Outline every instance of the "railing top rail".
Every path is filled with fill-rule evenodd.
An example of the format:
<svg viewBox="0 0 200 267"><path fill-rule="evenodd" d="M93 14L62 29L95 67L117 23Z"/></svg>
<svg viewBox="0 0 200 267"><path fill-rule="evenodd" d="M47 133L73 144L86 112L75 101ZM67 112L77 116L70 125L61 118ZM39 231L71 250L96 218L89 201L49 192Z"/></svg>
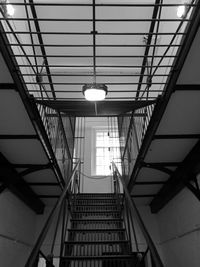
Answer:
<svg viewBox="0 0 200 267"><path fill-rule="evenodd" d="M73 170L70 178L66 184L62 192L62 193L56 203L47 219L38 238L36 243L25 265L25 267L32 267L37 256L40 250L40 248L44 240L54 218L56 213L61 205L62 205L64 199L66 195L72 180L80 163L80 159L76 164Z"/></svg>
<svg viewBox="0 0 200 267"><path fill-rule="evenodd" d="M128 190L124 180L119 171L115 163L113 161L112 163L113 169L119 180L120 180L124 190L125 196L129 204L129 206L131 213L134 212L134 214L140 227L142 232L144 236L148 246L152 254L156 267L164 267L155 245L150 235L145 226L143 221L135 204Z"/></svg>

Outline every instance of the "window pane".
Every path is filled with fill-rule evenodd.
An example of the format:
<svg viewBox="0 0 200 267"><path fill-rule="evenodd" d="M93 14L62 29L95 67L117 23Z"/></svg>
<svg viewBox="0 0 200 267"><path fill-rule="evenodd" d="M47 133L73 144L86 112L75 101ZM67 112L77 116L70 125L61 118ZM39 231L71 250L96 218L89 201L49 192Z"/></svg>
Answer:
<svg viewBox="0 0 200 267"><path fill-rule="evenodd" d="M96 175L110 175L111 171L110 166L112 161L116 162L117 166L119 167L119 171L121 171L120 156L120 148L119 143L118 132L116 131L113 132L108 134L109 133L105 130L100 130L96 132Z"/></svg>

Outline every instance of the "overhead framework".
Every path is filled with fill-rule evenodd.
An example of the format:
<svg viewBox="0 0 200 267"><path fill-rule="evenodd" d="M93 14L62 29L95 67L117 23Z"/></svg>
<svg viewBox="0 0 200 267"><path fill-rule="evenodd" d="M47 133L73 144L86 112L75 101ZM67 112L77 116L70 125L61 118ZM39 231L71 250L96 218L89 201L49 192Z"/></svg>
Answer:
<svg viewBox="0 0 200 267"><path fill-rule="evenodd" d="M182 1L171 2L158 0L147 3L142 1L138 3L125 3L119 0L117 3L105 1L86 1L69 3L65 2L40 2L31 0L22 2L10 1L16 11L13 16L7 17L1 9L2 23L4 30L3 34L8 37L8 44L12 49L11 56L16 58L18 72L21 76L28 90L37 100L60 101L84 101L82 90L83 84L94 83L94 74L96 83L105 84L109 88L106 101L112 101L111 106L116 101L138 101L155 100L162 92L171 74L171 68L176 57L177 49L181 47L181 39L186 36L184 29L191 20L189 16L178 18L175 11ZM195 1L191 1L188 5L188 14L196 6Z"/></svg>

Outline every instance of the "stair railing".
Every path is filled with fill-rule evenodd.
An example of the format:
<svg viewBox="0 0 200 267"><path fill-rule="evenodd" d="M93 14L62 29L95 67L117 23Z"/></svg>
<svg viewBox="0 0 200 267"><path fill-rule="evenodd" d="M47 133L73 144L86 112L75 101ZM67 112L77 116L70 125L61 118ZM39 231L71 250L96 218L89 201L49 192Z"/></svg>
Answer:
<svg viewBox="0 0 200 267"><path fill-rule="evenodd" d="M68 175L70 166L72 166L72 151L70 150L63 123L62 118L59 112L51 108L42 105L38 103L35 103L34 99L32 99L32 105L36 112L36 108L43 124L44 128L52 147L55 156L58 162L58 164L62 173L63 177L65 177ZM67 130L70 131L70 129Z"/></svg>
<svg viewBox="0 0 200 267"><path fill-rule="evenodd" d="M37 240L25 265L25 267L37 267L38 257L40 254L46 261L46 266L49 267L54 267L53 262L53 255L51 255L53 251L54 246L58 228L58 221L60 221L62 210L64 210L64 215L66 211L66 203L65 201L67 197L67 194L70 193L70 189L71 183L74 183L75 181L74 177L76 174L80 164L80 161L78 161L75 166L73 170L70 178L66 184L62 192L62 193L56 203L47 219ZM46 257L42 251L41 252L41 247L53 222L56 217L57 213L58 215L56 226L56 230L54 235L52 244L51 249L51 254L47 256ZM72 187L72 188L76 186L75 183ZM65 233L65 230L61 231Z"/></svg>
<svg viewBox="0 0 200 267"><path fill-rule="evenodd" d="M117 183L118 183L117 188L120 188L120 184L121 184L123 189L124 195L124 201L126 201L128 205L127 204L132 219L135 218L146 241L148 247L144 254L141 254L141 258L137 264L136 266L139 267L141 262L143 261L147 254L149 250L150 251L155 267L164 267L164 266L158 252L154 243L149 233L146 228L138 210L128 190L124 180L114 162L112 162L113 174L113 178L116 184ZM133 220L131 220L132 222L133 224ZM140 253L139 251L138 256Z"/></svg>
<svg viewBox="0 0 200 267"><path fill-rule="evenodd" d="M118 119L118 125L120 140L120 146L122 158L123 166L123 172L126 176L127 180L129 175L131 173L140 149L149 125L154 109L158 101L148 106L139 109L135 112L134 110L132 113L125 114L127 115Z"/></svg>

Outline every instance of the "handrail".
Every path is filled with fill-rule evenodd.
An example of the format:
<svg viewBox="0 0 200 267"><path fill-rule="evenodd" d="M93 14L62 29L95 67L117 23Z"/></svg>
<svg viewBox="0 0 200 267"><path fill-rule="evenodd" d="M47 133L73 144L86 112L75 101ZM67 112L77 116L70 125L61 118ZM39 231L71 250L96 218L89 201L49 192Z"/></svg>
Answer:
<svg viewBox="0 0 200 267"><path fill-rule="evenodd" d="M150 251L154 260L156 267L164 267L155 245L152 239L145 226L143 221L135 204L133 200L130 195L126 185L114 162L112 162L112 164L114 172L115 179L118 178L122 185L124 190L125 196L129 204L130 209L131 213L130 213L131 215L133 211L135 216L135 217L139 225L144 236Z"/></svg>
<svg viewBox="0 0 200 267"><path fill-rule="evenodd" d="M73 181L73 178L80 163L80 161L78 161L73 170L71 176L69 180L66 184L61 195L57 201L51 212L46 221L39 236L33 249L25 265L25 267L32 267L38 254L40 250L40 248L46 236L50 226L54 218L56 213L61 206L65 198L69 188L71 181Z"/></svg>

